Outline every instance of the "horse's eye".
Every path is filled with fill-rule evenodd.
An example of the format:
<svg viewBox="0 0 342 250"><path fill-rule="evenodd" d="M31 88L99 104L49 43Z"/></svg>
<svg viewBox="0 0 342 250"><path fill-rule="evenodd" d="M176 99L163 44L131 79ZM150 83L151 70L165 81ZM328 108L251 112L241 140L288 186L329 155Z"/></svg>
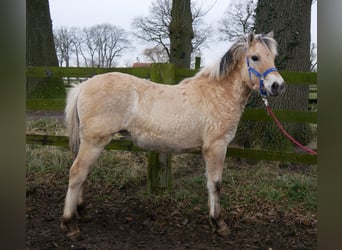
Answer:
<svg viewBox="0 0 342 250"><path fill-rule="evenodd" d="M254 55L250 57L252 58L251 59L254 61L259 61L259 57Z"/></svg>

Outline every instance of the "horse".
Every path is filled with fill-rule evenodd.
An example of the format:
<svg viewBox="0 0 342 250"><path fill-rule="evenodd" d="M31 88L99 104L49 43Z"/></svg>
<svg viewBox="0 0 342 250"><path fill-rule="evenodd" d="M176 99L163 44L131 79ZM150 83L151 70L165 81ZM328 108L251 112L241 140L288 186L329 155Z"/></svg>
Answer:
<svg viewBox="0 0 342 250"><path fill-rule="evenodd" d="M232 141L235 135L242 112L252 91L260 89L260 94L276 96L285 90L285 82L273 64L277 53L277 43L273 37L273 32L266 34L257 34L251 32L236 41L217 63L203 68L192 77L184 79L178 85L165 85L154 83L146 79L141 79L131 75L115 72L97 75L73 87L68 93L65 111L65 115L70 147L76 157L69 171L69 179L63 214L60 225L69 238L76 238L80 233L77 223L77 218L81 217L85 210L82 187L92 166L114 134L119 133L129 135L134 144L142 148L163 152L170 152L179 153L194 149L200 149L205 160L208 195L209 222L215 232L222 236L227 236L230 232L221 212L220 195L223 168L228 144Z"/></svg>

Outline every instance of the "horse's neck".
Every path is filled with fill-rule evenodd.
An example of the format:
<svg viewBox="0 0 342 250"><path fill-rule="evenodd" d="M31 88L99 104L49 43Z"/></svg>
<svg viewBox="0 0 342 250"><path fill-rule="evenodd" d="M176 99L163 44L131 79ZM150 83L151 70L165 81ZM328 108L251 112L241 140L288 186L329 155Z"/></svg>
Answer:
<svg viewBox="0 0 342 250"><path fill-rule="evenodd" d="M224 110L230 110L229 106L234 106L234 109L238 112L242 112L247 102L251 92L251 90L247 83L243 81L243 71L239 70L236 70L230 74L218 79L209 75L211 74L206 71L201 72L194 77L182 81L179 85L186 85L188 84L198 91L198 96L201 96L201 98L206 98L212 102L217 104L217 107L220 107ZM209 91L207 90L210 85Z"/></svg>
<svg viewBox="0 0 342 250"><path fill-rule="evenodd" d="M240 107L241 111L243 110L246 104L251 93L251 90L247 83L242 79L241 73L237 72L236 73L228 76L223 80L226 87L226 91L230 94L235 103Z"/></svg>

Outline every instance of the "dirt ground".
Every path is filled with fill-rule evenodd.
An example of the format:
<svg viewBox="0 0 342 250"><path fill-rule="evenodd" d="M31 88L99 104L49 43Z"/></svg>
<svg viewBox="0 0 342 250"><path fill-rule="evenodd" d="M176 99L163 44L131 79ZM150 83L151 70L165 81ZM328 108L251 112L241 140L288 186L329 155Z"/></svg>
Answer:
<svg viewBox="0 0 342 250"><path fill-rule="evenodd" d="M269 212L269 216L263 219L247 218L237 210L226 213L226 221L230 227L231 233L227 238L223 238L213 233L208 222L207 211L198 207L194 207L191 212L183 210L181 206L170 198L163 198L151 203L149 199L140 199L136 194L140 192L137 188L144 188L144 183L139 187L124 187L117 190L110 187L103 187L100 183L87 189L86 193L87 207L92 218L88 221L80 221L81 237L76 241L72 241L65 237L59 228L60 217L62 212L66 187L64 175L53 174L44 180L38 180L34 175L27 178L26 233L26 249L316 249L316 225L307 221L293 223L292 215L278 211Z"/></svg>

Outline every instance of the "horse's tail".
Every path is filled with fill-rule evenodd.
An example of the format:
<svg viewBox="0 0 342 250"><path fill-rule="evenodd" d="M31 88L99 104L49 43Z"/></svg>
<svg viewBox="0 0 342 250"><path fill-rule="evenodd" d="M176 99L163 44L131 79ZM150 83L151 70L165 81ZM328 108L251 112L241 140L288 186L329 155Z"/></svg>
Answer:
<svg viewBox="0 0 342 250"><path fill-rule="evenodd" d="M65 116L67 132L69 136L69 143L70 149L73 154L74 158L76 157L79 149L80 142L79 119L77 107L77 103L78 97L80 93L80 86L78 85L74 85L72 89L70 90L68 94L67 99L65 110Z"/></svg>

